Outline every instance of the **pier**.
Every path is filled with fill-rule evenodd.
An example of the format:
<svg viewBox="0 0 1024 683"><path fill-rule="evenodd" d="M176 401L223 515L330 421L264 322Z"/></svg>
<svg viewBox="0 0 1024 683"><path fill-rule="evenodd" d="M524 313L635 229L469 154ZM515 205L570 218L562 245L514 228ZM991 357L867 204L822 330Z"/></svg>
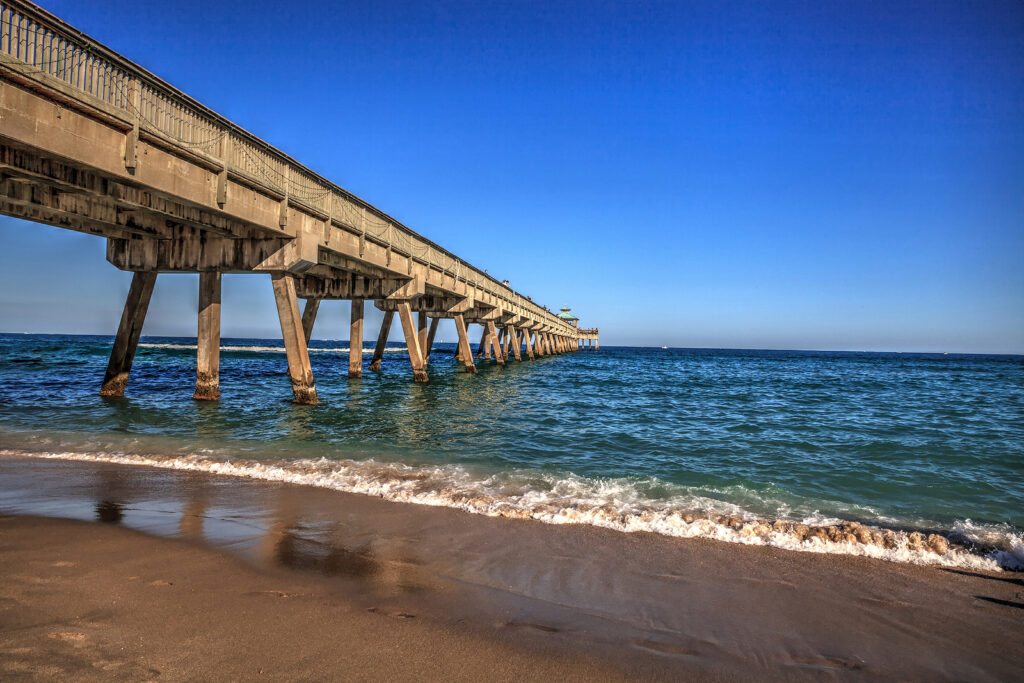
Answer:
<svg viewBox="0 0 1024 683"><path fill-rule="evenodd" d="M109 396L123 396L158 272L193 272L199 274L196 400L216 400L219 396L220 305L223 274L268 274L280 322L295 402L316 405L317 395L307 347L320 305L327 300L351 300L349 377L360 377L363 369L364 311L369 302L385 313L368 369L377 372L396 313L405 338L413 380L424 383L439 319L453 319L458 336L457 360L465 372L476 373L476 360L493 358L496 365L583 350L599 350L597 328L586 329L554 313L340 187L32 3L19 0L0 0L0 214L105 237L109 263L134 274L100 393ZM471 344L471 324L483 328L475 351Z"/></svg>

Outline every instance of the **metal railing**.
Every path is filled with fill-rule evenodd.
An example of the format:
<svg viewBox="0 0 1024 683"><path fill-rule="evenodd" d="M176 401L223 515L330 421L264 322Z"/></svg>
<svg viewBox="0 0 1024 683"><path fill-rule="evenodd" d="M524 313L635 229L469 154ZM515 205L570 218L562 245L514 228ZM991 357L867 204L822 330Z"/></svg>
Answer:
<svg viewBox="0 0 1024 683"><path fill-rule="evenodd" d="M175 144L242 179L277 194L386 247L488 293L505 302L526 309L542 321L571 334L572 328L547 310L399 222L387 214L303 166L289 156L236 125L138 65L117 54L35 4L21 0L0 0L0 53L19 61L23 75L40 79L53 78L81 94L121 113L126 122Z"/></svg>

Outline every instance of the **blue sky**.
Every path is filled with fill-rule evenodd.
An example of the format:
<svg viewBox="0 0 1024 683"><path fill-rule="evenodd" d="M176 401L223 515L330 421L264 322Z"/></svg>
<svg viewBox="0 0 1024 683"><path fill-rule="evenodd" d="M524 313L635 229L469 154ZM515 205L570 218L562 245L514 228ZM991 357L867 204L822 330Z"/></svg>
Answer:
<svg viewBox="0 0 1024 683"><path fill-rule="evenodd" d="M584 324L600 326L604 344L1024 353L1024 7L1023 3L487 2L264 3L43 0L43 6L360 196L553 309L569 302ZM5 331L114 333L130 277L106 263L102 239L0 216L0 326ZM280 336L268 276L226 277L222 327L224 336ZM160 277L144 335L195 334L196 275ZM325 303L314 336L346 339L348 303Z"/></svg>

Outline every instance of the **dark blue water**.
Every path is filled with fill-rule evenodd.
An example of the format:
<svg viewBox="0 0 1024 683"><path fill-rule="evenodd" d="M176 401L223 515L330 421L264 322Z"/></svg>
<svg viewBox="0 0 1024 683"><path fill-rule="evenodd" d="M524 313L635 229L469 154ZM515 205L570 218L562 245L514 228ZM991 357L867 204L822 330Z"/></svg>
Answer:
<svg viewBox="0 0 1024 683"><path fill-rule="evenodd" d="M277 466L272 476L413 501L528 515L548 521L582 521L676 533L680 513L713 511L749 518L811 522L849 520L881 525L965 533L1014 549L1024 524L1024 356L998 356L620 348L511 363L504 370L484 361L477 376L462 374L453 359L454 346L441 344L430 360L430 384L415 385L401 347L388 351L380 374L365 371L363 380L347 380L347 342L312 342L310 356L322 404L314 407L294 405L279 340L225 339L221 363L221 401L214 403L193 402L195 340L145 338L138 352L125 399L97 396L112 341L109 337L1 335L0 340L0 446L9 451L162 457L190 463L230 462Z"/></svg>

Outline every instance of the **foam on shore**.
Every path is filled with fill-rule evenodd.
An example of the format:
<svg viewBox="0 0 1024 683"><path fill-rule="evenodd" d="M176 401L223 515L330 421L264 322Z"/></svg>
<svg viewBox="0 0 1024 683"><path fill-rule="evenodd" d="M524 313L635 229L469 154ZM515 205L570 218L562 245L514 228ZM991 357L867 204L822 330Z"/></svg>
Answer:
<svg viewBox="0 0 1024 683"><path fill-rule="evenodd" d="M635 483L625 479L600 479L527 471L510 472L475 478L467 469L455 465L421 466L365 461L316 459L269 463L247 460L219 460L197 455L169 456L114 453L30 452L0 450L0 455L110 463L199 472L277 482L284 482L380 497L391 501L454 508L476 514L534 520L552 524L586 524L627 532L645 531L680 538L708 538L727 542L769 546L797 551L864 556L890 561L984 570L1024 570L1024 534L1006 525L984 525L965 520L948 529L917 530L882 526L816 515L798 519L764 519L724 502L694 495L654 499L644 496Z"/></svg>

